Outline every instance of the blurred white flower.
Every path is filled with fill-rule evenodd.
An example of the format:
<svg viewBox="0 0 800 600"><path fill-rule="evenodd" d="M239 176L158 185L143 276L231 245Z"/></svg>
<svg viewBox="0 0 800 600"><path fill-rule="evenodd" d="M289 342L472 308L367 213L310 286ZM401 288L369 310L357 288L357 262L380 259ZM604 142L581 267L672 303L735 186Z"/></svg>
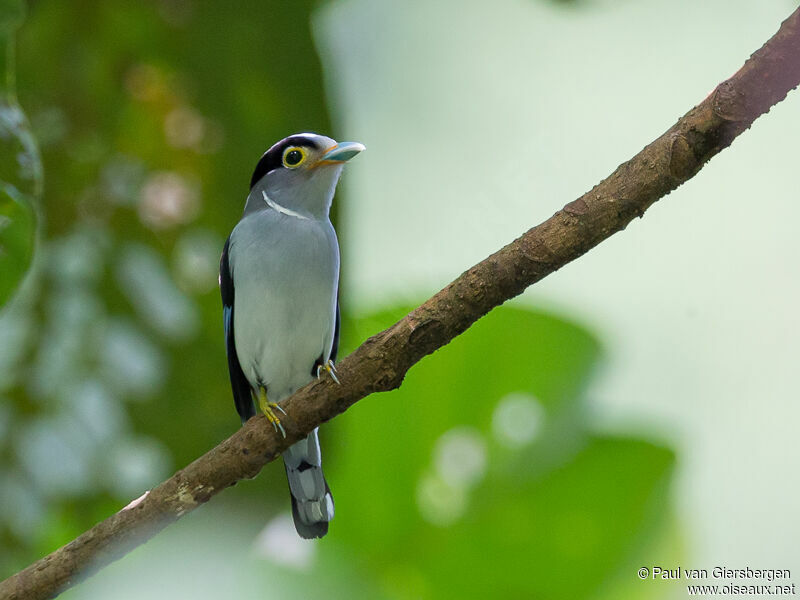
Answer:
<svg viewBox="0 0 800 600"><path fill-rule="evenodd" d="M69 412L73 420L79 427L84 440L96 446L112 441L117 438L122 431L127 428L127 416L123 409L119 400L113 396L105 384L100 381L91 379L81 381L76 385L64 392L65 407Z"/></svg>
<svg viewBox="0 0 800 600"><path fill-rule="evenodd" d="M166 374L166 358L157 346L145 337L134 324L116 317L108 322L98 349L98 370L104 381L110 388L121 396L133 398L153 395L160 389Z"/></svg>
<svg viewBox="0 0 800 600"><path fill-rule="evenodd" d="M462 487L449 485L438 473L425 472L421 477L418 483L416 493L417 506L422 518L434 525L443 526L451 525L465 514L467 506L467 491Z"/></svg>
<svg viewBox="0 0 800 600"><path fill-rule="evenodd" d="M128 206L136 204L145 176L145 168L141 161L135 158L122 155L115 155L103 167L100 175L102 192L105 198L115 204Z"/></svg>
<svg viewBox="0 0 800 600"><path fill-rule="evenodd" d="M45 514L45 508L43 500L27 479L15 473L8 473L0 472L0 507L13 507L13 510L6 510L0 511L0 523L4 523L13 533L21 538L30 539L37 531L40 526Z"/></svg>
<svg viewBox="0 0 800 600"><path fill-rule="evenodd" d="M200 206L199 185L183 176L173 172L157 172L147 178L142 188L138 207L140 220L146 225L154 229L165 229L190 222L199 214Z"/></svg>
<svg viewBox="0 0 800 600"><path fill-rule="evenodd" d="M84 448L77 444L63 424L57 418L43 418L27 422L15 431L14 444L19 463L23 466L38 489L46 495L55 497L80 495L90 490L92 477L91 468Z"/></svg>
<svg viewBox="0 0 800 600"><path fill-rule="evenodd" d="M315 557L316 545L311 541L301 539L297 534L291 516L285 512L270 520L254 541L254 550L257 555L276 564L303 570L307 570L311 567Z"/></svg>
<svg viewBox="0 0 800 600"><path fill-rule="evenodd" d="M216 152L222 145L224 138L224 131L219 123L205 117L195 109L186 105L181 105L170 111L166 116L164 122L164 131L168 144L176 148L188 148L198 153L205 154Z"/></svg>
<svg viewBox="0 0 800 600"><path fill-rule="evenodd" d="M167 114L164 121L164 129L167 141L172 146L178 148L190 148L199 144L204 136L205 128L205 121L202 115L190 106L179 106Z"/></svg>
<svg viewBox="0 0 800 600"><path fill-rule="evenodd" d="M217 234L204 230L194 230L186 233L176 243L173 254L173 269L179 286L185 290L198 293L203 293L217 288L220 255L224 242Z"/></svg>
<svg viewBox="0 0 800 600"><path fill-rule="evenodd" d="M122 249L116 271L117 279L122 290L131 302L140 318L160 334L175 340L187 340L195 335L199 327L200 315L194 302L179 289L172 278L162 257L151 248L140 244L128 244Z"/></svg>
<svg viewBox="0 0 800 600"><path fill-rule="evenodd" d="M476 484L485 474L487 466L487 458L486 443L478 431L468 427L458 427L445 432L437 441L434 453L434 463L436 471L443 480L453 487L460 487L469 488Z"/></svg>
<svg viewBox="0 0 800 600"><path fill-rule="evenodd" d="M123 498L137 495L157 484L168 475L171 468L171 462L168 449L160 442L153 438L145 437L120 439L109 447L104 456L105 461L103 483L110 492Z"/></svg>
<svg viewBox="0 0 800 600"><path fill-rule="evenodd" d="M468 493L485 475L488 463L486 444L480 433L472 427L461 426L447 431L436 442L433 453L433 468L425 471L418 482L416 498L419 512L425 520L435 525L444 526L452 524L465 514L468 504Z"/></svg>
<svg viewBox="0 0 800 600"><path fill-rule="evenodd" d="M542 406L534 396L523 392L514 392L503 397L498 403L494 411L492 419L492 428L495 438L504 445L510 448L520 448L533 442L540 432L545 415Z"/></svg>

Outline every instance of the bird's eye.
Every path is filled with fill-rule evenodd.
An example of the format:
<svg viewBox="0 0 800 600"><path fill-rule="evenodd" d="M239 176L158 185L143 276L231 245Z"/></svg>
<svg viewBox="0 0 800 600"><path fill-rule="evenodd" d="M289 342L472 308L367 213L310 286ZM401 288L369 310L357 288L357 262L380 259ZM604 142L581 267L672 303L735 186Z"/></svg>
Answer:
<svg viewBox="0 0 800 600"><path fill-rule="evenodd" d="M301 147L290 147L284 152L283 161L284 166L290 168L295 168L301 165L306 160L306 153Z"/></svg>

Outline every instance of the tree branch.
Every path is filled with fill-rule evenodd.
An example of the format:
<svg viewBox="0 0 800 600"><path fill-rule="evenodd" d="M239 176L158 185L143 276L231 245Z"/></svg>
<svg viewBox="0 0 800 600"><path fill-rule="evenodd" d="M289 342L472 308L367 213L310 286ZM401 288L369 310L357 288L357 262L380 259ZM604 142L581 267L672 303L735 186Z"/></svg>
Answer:
<svg viewBox="0 0 800 600"><path fill-rule="evenodd" d="M130 505L90 529L75 540L0 583L0 600L49 599L129 552L177 519L243 478L251 478L292 443L371 393L398 388L411 365L443 346L491 310L621 230L636 216L641 217L649 206L695 175L706 163L800 83L800 7L781 26L778 32L733 75L662 135L591 190L469 270L390 328L372 337L337 365L341 386L325 378L304 387L284 402L286 439L277 435L263 417L254 417L235 434Z"/></svg>

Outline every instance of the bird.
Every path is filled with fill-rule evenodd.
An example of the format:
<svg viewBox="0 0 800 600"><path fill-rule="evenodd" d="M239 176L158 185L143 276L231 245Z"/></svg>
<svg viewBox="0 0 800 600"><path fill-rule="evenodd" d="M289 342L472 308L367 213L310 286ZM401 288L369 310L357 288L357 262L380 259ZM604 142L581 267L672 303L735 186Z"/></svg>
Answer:
<svg viewBox="0 0 800 600"><path fill-rule="evenodd" d="M278 412L284 412L279 403L316 377L329 376L338 383L335 367L340 335L339 282L340 254L337 236L328 214L344 164L366 148L358 142L341 142L317 133L298 133L280 140L263 154L254 169L241 220L235 225L221 252L219 281L222 299L226 354L235 406L243 424L256 414L256 405L270 423L286 437ZM293 520L298 534L307 539L324 537L335 512L333 498L322 469L318 428L282 453L290 491Z"/></svg>

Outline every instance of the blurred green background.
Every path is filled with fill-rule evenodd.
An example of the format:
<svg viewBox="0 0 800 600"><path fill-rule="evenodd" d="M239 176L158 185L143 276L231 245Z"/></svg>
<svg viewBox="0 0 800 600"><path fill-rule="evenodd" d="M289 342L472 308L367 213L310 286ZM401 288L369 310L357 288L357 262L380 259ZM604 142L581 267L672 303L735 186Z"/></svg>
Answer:
<svg viewBox="0 0 800 600"><path fill-rule="evenodd" d="M682 72L673 90L656 84L687 65L669 42L671 24L652 21L665 7L676 23L692 3L531 0L499 3L279 2L121 1L69 3L32 1L16 34L13 84L5 83L0 126L0 298L7 297L29 259L36 212L39 225L32 269L0 319L0 575L5 577L76 536L235 431L238 426L227 375L216 272L222 244L240 215L253 166L267 146L293 132L314 131L366 143L369 151L347 168L335 205L343 256L343 355L401 316L464 269L582 192L662 130L773 33L793 3L777 0L754 16L742 6L731 29L761 18L740 43L712 51L707 72ZM283 468L270 464L255 481L238 484L64 598L188 597L553 598L685 597L685 591L635 578L639 566L728 559L713 550L725 541L695 526L702 511L716 508L699 486L688 485L693 457L704 456L662 409L715 401L721 390L702 393L691 387L681 344L667 338L672 330L697 347L668 311L705 311L702 298L687 306L659 287L665 278L658 259L630 258L648 244L663 255L681 225L664 224L660 231L618 236L625 260L596 250L592 275L556 274L568 283L496 310L444 349L413 368L400 390L367 399L321 430L326 471L338 507L329 535L320 542L304 542L294 535ZM609 136L607 117L616 120L614 152L595 150L578 135ZM629 59L631 47L646 47L651 37L666 54ZM652 272L626 289L619 270ZM695 15L699 29L719 18L709 8ZM670 306L647 311L648 289ZM644 91L619 90L627 73ZM775 487L760 507L779 506ZM0 18L0 35L8 37L15 26ZM715 415L704 415L707 429L718 429ZM609 385L620 378L647 386ZM728 461L718 456L711 469L724 469ZM631 96L648 109L630 109ZM739 313L731 327L746 329ZM761 398L786 398L778 389ZM645 99L650 89L663 104Z"/></svg>

